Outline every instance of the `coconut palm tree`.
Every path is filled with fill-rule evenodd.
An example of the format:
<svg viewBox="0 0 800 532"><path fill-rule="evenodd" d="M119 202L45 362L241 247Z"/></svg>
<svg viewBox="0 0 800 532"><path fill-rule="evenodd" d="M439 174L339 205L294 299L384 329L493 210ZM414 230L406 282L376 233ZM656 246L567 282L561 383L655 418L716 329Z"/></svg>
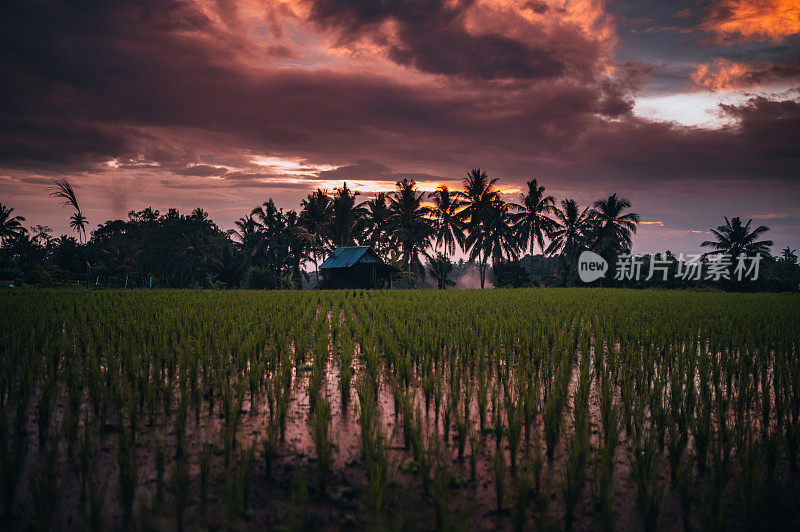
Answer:
<svg viewBox="0 0 800 532"><path fill-rule="evenodd" d="M204 209L200 207L196 207L190 214L190 218L196 221L204 222L209 219L209 215Z"/></svg>
<svg viewBox="0 0 800 532"><path fill-rule="evenodd" d="M234 221L236 228L228 231L229 235L237 240L236 245L243 253L245 257L245 268L253 264L254 258L258 253L262 240L259 234L259 228L258 224L251 214Z"/></svg>
<svg viewBox="0 0 800 532"><path fill-rule="evenodd" d="M617 256L621 253L629 252L632 246L632 235L636 233L637 225L640 220L638 213L626 212L631 206L631 202L625 198L618 198L616 193L607 198L595 201L590 212L590 219L592 228L591 235L588 235L592 249L605 258L609 264L615 264Z"/></svg>
<svg viewBox="0 0 800 532"><path fill-rule="evenodd" d="M475 226L475 230L471 231L465 242L465 248L469 250L469 260L478 261L481 279L481 289L485 283L485 275L489 258L491 258L493 268L503 260L504 255L512 260L517 260L519 246L510 204L503 202L498 196L482 210L480 225Z"/></svg>
<svg viewBox="0 0 800 532"><path fill-rule="evenodd" d="M76 231L80 242L82 233L86 238L86 226L88 222L87 218L83 215L78 203L76 195L72 186L66 178L58 179L52 181L53 184L50 196L62 200L63 206L71 206L76 212L70 218L70 222L69 227Z"/></svg>
<svg viewBox="0 0 800 532"><path fill-rule="evenodd" d="M359 193L350 189L345 182L342 187L335 188L332 204L333 215L331 227L331 243L333 247L348 246L355 245L360 238L363 225L362 220L363 209L356 203L356 199Z"/></svg>
<svg viewBox="0 0 800 532"><path fill-rule="evenodd" d="M88 222L87 218L79 211L72 214L69 219L69 227L78 233L79 242L81 242L81 234L83 234L83 242L87 241L86 236L86 226Z"/></svg>
<svg viewBox="0 0 800 532"><path fill-rule="evenodd" d="M25 221L25 217L13 215L14 208L5 206L0 202L0 244L2 244L8 239L21 234L27 230L20 223Z"/></svg>
<svg viewBox="0 0 800 532"><path fill-rule="evenodd" d="M481 285L482 289L485 284L486 269L491 251L491 247L483 243L489 238L485 233L488 219L492 214L496 214L493 204L499 200L499 195L494 186L499 179L495 178L489 179L485 170L472 169L463 180L464 191L458 193L459 197L464 200L465 206L460 212L460 217L465 223L470 235L465 241L464 249L469 252L473 260L478 260Z"/></svg>
<svg viewBox="0 0 800 532"><path fill-rule="evenodd" d="M735 217L730 220L725 216L725 224L710 230L716 240L702 242L700 246L713 248L705 255L720 253L731 256L734 260L740 255L752 256L758 254L769 254L773 241L757 239L770 229L763 225L751 229L752 218L744 225L739 217Z"/></svg>
<svg viewBox="0 0 800 532"><path fill-rule="evenodd" d="M259 264L258 258L263 259L260 263L265 265L274 272L276 279L280 279L282 270L288 251L288 245L285 233L286 227L286 221L282 209L278 209L271 197L260 206L255 208L250 215L255 218L258 229L259 241L254 261Z"/></svg>
<svg viewBox="0 0 800 532"><path fill-rule="evenodd" d="M389 223L390 213L387 202L387 196L385 192L378 192L375 197L360 204L360 206L363 210L364 242L371 246L382 257L388 244L390 228Z"/></svg>
<svg viewBox="0 0 800 532"><path fill-rule="evenodd" d="M450 286L454 286L457 284L449 278L454 268L453 264L449 257L440 252L429 260L428 269L428 273L435 281L436 279L438 289L445 289Z"/></svg>
<svg viewBox="0 0 800 532"><path fill-rule="evenodd" d="M545 195L546 188L539 185L535 178L527 182L528 192L521 196L521 205L514 206L521 212L515 213L515 224L521 249L529 248L532 257L537 244L544 253L544 239L549 236L556 227L556 222L548 216L555 212L555 198L551 195Z"/></svg>
<svg viewBox="0 0 800 532"><path fill-rule="evenodd" d="M324 253L324 247L329 235L332 218L332 202L326 191L318 189L306 197L301 203L301 211L299 215L299 224L305 231L305 235L309 240L311 256L314 263L317 281L319 283L319 275L318 264Z"/></svg>
<svg viewBox="0 0 800 532"><path fill-rule="evenodd" d="M573 271L578 252L587 244L586 238L591 226L590 212L588 207L582 210L572 198L561 201L561 207L555 209L554 214L556 227L551 234L551 241L545 252L550 255L558 253L561 257L567 280L568 286L572 284Z"/></svg>
<svg viewBox="0 0 800 532"><path fill-rule="evenodd" d="M781 251L781 260L788 263L793 264L797 264L798 260L798 257L796 253L796 249L793 250L788 246Z"/></svg>
<svg viewBox="0 0 800 532"><path fill-rule="evenodd" d="M290 210L285 217L286 226L284 233L286 252L284 263L286 269L286 273L282 278L282 283L288 288L301 288L303 277L308 281L308 276L303 269L303 266L312 256L311 240L307 231L300 221L300 217L296 211Z"/></svg>
<svg viewBox="0 0 800 532"><path fill-rule="evenodd" d="M466 204L459 196L457 192L452 192L447 186L441 185L430 196L431 202L430 213L436 220L434 233L436 248L442 248L444 256L448 258L455 252L456 244L463 248L465 238L464 231L465 225L460 215L460 211Z"/></svg>
<svg viewBox="0 0 800 532"><path fill-rule="evenodd" d="M435 230L428 216L431 211L422 205L423 192L416 192L416 181L405 178L396 183L397 190L389 197L390 222L393 242L402 249L404 264L410 277L414 270L424 272L420 258L420 254L427 256L426 251Z"/></svg>
<svg viewBox="0 0 800 532"><path fill-rule="evenodd" d="M89 241L86 237L86 226L89 220L83 215L78 203L76 195L70 183L66 178L58 179L52 181L53 185L51 188L50 196L62 200L62 206L71 206L75 211L70 218L69 227L76 231L78 234L79 243L81 243L81 234L83 234L83 241ZM84 250L87 273L87 287L90 287L90 273L91 267L88 258L88 254Z"/></svg>

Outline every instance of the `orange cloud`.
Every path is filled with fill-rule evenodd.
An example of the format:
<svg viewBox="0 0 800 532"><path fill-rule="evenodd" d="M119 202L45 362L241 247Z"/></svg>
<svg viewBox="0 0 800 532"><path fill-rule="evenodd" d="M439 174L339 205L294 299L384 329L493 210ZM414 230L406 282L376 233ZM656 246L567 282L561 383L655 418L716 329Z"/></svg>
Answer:
<svg viewBox="0 0 800 532"><path fill-rule="evenodd" d="M718 59L711 63L701 63L691 75L692 80L696 86L714 90L719 90L737 88L741 86L743 80L753 71L748 65L723 59Z"/></svg>
<svg viewBox="0 0 800 532"><path fill-rule="evenodd" d="M720 40L728 39L747 40L767 40L778 41L788 37L800 34L800 0L724 0L717 8L713 10L711 18L703 24L703 29L715 33Z"/></svg>
<svg viewBox="0 0 800 532"><path fill-rule="evenodd" d="M713 90L721 90L743 88L753 88L785 82L800 78L800 60L793 64L787 65L772 64L761 62L744 63L731 61L726 59L715 59L713 63L701 63L691 75L692 80L696 87Z"/></svg>

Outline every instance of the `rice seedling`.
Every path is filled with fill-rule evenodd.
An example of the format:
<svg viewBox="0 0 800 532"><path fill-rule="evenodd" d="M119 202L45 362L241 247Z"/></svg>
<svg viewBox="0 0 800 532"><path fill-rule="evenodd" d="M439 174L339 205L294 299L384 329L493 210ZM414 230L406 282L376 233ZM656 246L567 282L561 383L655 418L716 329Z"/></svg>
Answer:
<svg viewBox="0 0 800 532"><path fill-rule="evenodd" d="M204 444L198 458L200 479L199 488L200 503L203 521L208 523L209 499L209 493L211 478L211 474L213 462L213 450L210 445Z"/></svg>
<svg viewBox="0 0 800 532"><path fill-rule="evenodd" d="M156 484L155 503L158 508L161 508L164 502L164 490L165 486L164 475L166 467L166 449L163 440L159 439L155 441L154 450L154 460L156 472Z"/></svg>
<svg viewBox="0 0 800 532"><path fill-rule="evenodd" d="M309 418L317 461L319 478L319 486L320 492L325 493L327 485L331 462L332 446L329 430L331 418L331 412L329 400L324 396L317 398L317 407L314 412Z"/></svg>
<svg viewBox="0 0 800 532"><path fill-rule="evenodd" d="M493 467L495 484L496 508L498 512L503 511L504 503L505 486L507 474L507 466L502 451L496 450L494 454Z"/></svg>
<svg viewBox="0 0 800 532"><path fill-rule="evenodd" d="M177 456L171 476L171 486L174 498L176 524L178 529L182 531L184 524L184 516L188 498L189 486L189 474L187 460L185 456Z"/></svg>
<svg viewBox="0 0 800 532"><path fill-rule="evenodd" d="M274 465L278 455L280 431L277 421L271 419L268 421L264 436L262 440L262 455L264 459L266 472L268 478L272 478Z"/></svg>
<svg viewBox="0 0 800 532"><path fill-rule="evenodd" d="M600 409L603 428L602 439L595 459L594 488L593 494L595 509L598 513L600 527L604 530L611 530L613 526L613 484L614 456L617 446L619 435L618 413L613 402L613 392L611 380L607 373L603 372L601 378Z"/></svg>
<svg viewBox="0 0 800 532"><path fill-rule="evenodd" d="M58 446L54 444L48 452L45 460L41 462L36 473L37 479L33 488L33 499L35 511L33 522L34 528L41 531L47 531L51 528L60 492L59 486L60 470L58 458Z"/></svg>
<svg viewBox="0 0 800 532"><path fill-rule="evenodd" d="M120 433L117 446L117 460L119 472L119 480L120 498L123 504L124 514L125 520L129 522L132 517L132 512L136 489L138 470L138 464L135 444L132 436L127 430L123 429Z"/></svg>
<svg viewBox="0 0 800 532"><path fill-rule="evenodd" d="M737 523L786 528L797 513L785 496L796 485L800 442L800 371L796 297L775 295L574 289L561 291L317 292L72 292L32 291L0 292L0 373L0 493L4 522L16 526L46 504L47 484L42 466L55 448L61 451L59 486L74 478L76 497L59 497L50 521L53 528L65 527L65 516L77 516L76 528L131 526L131 510L147 498L136 492L139 478L152 482L155 514L174 504L175 523L214 527L208 517L229 504L229 527L280 526L280 518L255 503L293 486L293 511L304 507L303 517L288 515L286 524L306 528L322 514L338 517L342 527L364 524L377 530L431 516L443 528L462 515L475 526L519 527L532 520L540 527L552 525L547 509L551 495L571 516L555 525L602 529L661 526L722 527ZM314 505L309 505L301 469L277 466L279 453L290 464L308 434L322 491L314 491ZM333 477L363 487L362 516L328 486ZM622 494L636 492L639 513L613 515ZM355 442L362 458L346 459L342 471L332 457L341 444L343 458ZM576 510L586 488L595 510L594 521ZM597 436L590 432L590 389L597 399ZM256 440L266 475L253 482ZM418 502L392 511L395 492ZM306 419L297 416L307 396L314 410ZM356 416L346 416L355 379ZM660 507L680 500L683 517ZM495 500L475 497L484 486L495 491ZM469 494L458 488L461 474L471 480ZM216 499L214 469L223 466ZM140 526L159 523L141 514ZM153 442L152 457L141 450ZM332 419L340 404L343 416Z"/></svg>
<svg viewBox="0 0 800 532"><path fill-rule="evenodd" d="M515 483L515 500L511 515L512 521L512 526L515 531L522 531L526 529L527 519L527 512L533 501L535 496L533 481L529 470L525 470L516 476Z"/></svg>
<svg viewBox="0 0 800 532"><path fill-rule="evenodd" d="M645 433L639 414L634 422L634 431L631 442L632 470L637 491L637 504L646 530L656 530L663 494L656 465L656 458L657 444L656 437L649 433Z"/></svg>
<svg viewBox="0 0 800 532"><path fill-rule="evenodd" d="M565 472L564 496L565 504L565 522L568 529L572 526L573 511L585 479L585 471L590 452L588 406L590 381L588 348L584 347L580 365L580 371L578 384L574 398L573 429L572 438L567 442L568 454Z"/></svg>
<svg viewBox="0 0 800 532"><path fill-rule="evenodd" d="M291 489L288 513L286 523L287 530L300 532L308 529L308 514L307 510L308 504L308 491L304 473L298 469L295 473Z"/></svg>
<svg viewBox="0 0 800 532"><path fill-rule="evenodd" d="M89 528L94 532L98 532L105 529L104 513L105 509L106 488L108 482L108 478L101 479L97 462L92 463L91 472L89 476L88 489L89 514L88 519Z"/></svg>

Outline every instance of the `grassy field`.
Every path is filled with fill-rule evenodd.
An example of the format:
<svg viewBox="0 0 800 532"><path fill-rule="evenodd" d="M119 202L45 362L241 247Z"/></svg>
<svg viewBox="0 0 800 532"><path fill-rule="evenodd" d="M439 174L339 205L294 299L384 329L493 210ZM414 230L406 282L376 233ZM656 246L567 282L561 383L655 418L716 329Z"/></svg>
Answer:
<svg viewBox="0 0 800 532"><path fill-rule="evenodd" d="M236 291L0 291L0 510L5 529L47 528L344 528L405 529L573 527L579 529L800 528L798 456L800 448L800 296L785 295L567 289L527 290L272 292Z"/></svg>

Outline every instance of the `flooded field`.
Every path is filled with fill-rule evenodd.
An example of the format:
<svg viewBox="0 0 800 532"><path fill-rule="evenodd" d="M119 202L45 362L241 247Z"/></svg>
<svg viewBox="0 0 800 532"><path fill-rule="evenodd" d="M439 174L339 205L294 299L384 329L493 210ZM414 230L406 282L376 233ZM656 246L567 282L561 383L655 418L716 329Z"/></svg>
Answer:
<svg viewBox="0 0 800 532"><path fill-rule="evenodd" d="M527 290L270 292L236 291L21 291L0 293L0 492L3 529L342 529L423 529L727 529L800 527L800 359L800 298L790 295L701 293L588 289Z"/></svg>

